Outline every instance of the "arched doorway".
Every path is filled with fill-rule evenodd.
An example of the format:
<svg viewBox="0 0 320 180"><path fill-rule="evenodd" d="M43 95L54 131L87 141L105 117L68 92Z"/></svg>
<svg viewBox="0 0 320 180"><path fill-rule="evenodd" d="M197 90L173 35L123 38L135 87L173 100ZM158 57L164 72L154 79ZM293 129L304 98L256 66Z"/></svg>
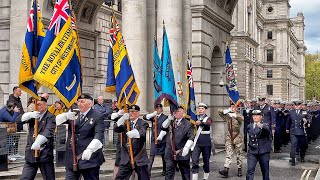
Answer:
<svg viewBox="0 0 320 180"><path fill-rule="evenodd" d="M215 46L213 50L211 64L211 79L210 84L211 88L210 103L211 106L210 111L211 116L215 121L215 122L212 128L213 139L215 144L216 144L216 147L225 145L225 140L226 126L224 122L220 117L218 114L218 109L220 108L224 109L225 107L229 106L229 102L228 98L224 84L225 84L226 77L225 72L224 53L222 53L220 47L216 46ZM223 83L222 85L221 83L222 81Z"/></svg>

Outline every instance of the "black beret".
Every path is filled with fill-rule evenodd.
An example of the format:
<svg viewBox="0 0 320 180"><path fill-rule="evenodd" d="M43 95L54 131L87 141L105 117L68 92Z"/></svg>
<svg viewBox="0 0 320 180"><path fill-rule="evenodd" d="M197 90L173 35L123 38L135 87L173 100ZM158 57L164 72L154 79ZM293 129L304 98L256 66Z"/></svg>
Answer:
<svg viewBox="0 0 320 180"><path fill-rule="evenodd" d="M131 110L140 111L140 107L137 105L132 105L128 107L128 110Z"/></svg>
<svg viewBox="0 0 320 180"><path fill-rule="evenodd" d="M47 102L47 99L45 97L41 97L40 100L37 101L40 101Z"/></svg>
<svg viewBox="0 0 320 180"><path fill-rule="evenodd" d="M93 101L92 95L91 97L89 94L83 93L83 94L79 96L77 100L82 99L88 99Z"/></svg>

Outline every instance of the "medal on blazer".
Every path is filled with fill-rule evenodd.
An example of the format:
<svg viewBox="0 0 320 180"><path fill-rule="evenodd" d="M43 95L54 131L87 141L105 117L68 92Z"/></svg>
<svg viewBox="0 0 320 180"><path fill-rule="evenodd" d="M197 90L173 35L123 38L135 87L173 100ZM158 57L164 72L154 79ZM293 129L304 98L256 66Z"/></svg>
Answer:
<svg viewBox="0 0 320 180"><path fill-rule="evenodd" d="M90 124L93 124L93 118L90 118Z"/></svg>

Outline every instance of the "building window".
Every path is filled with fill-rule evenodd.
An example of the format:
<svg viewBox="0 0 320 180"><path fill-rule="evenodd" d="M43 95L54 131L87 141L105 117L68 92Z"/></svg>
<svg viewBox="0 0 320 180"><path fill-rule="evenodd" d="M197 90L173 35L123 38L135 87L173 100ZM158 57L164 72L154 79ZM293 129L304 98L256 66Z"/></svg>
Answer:
<svg viewBox="0 0 320 180"><path fill-rule="evenodd" d="M269 95L273 95L273 85L267 85L267 94Z"/></svg>
<svg viewBox="0 0 320 180"><path fill-rule="evenodd" d="M272 39L272 31L268 31L267 34L267 39Z"/></svg>
<svg viewBox="0 0 320 180"><path fill-rule="evenodd" d="M273 62L273 50L271 49L272 50L267 50L267 62Z"/></svg>
<svg viewBox="0 0 320 180"><path fill-rule="evenodd" d="M267 78L272 78L273 74L272 70L267 70Z"/></svg>

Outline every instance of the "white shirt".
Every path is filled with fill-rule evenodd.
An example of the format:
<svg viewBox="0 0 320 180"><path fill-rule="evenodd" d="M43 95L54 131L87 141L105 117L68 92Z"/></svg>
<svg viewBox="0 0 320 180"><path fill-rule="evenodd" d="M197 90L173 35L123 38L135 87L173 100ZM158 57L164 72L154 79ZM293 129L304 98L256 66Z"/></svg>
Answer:
<svg viewBox="0 0 320 180"><path fill-rule="evenodd" d="M180 119L176 119L176 125L180 125L182 118Z"/></svg>

